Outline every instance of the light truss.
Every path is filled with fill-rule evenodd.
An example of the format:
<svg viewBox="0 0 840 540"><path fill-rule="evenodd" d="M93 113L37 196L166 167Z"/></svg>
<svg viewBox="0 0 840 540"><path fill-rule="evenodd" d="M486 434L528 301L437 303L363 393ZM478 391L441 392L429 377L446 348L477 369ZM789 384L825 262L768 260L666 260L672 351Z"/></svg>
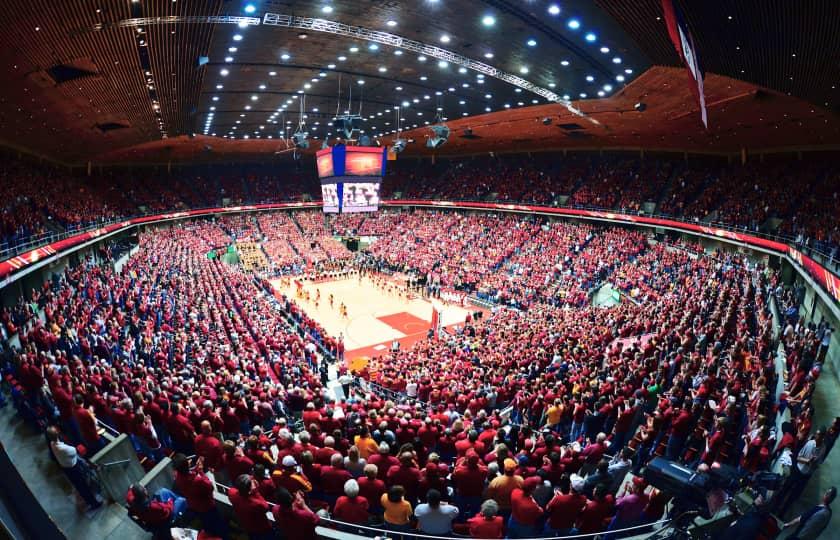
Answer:
<svg viewBox="0 0 840 540"><path fill-rule="evenodd" d="M243 26L258 26L260 23L260 18L256 17L249 17L224 15L222 16L178 16L156 17L136 18L120 20L117 24L118 27L138 27L154 25L173 24L235 24Z"/></svg>
<svg viewBox="0 0 840 540"><path fill-rule="evenodd" d="M389 33L318 18L301 17L274 13L265 13L262 21L262 25L293 28L334 34L390 46L414 52L448 62L495 78L517 87L531 92L553 102L560 103L573 114L586 118L593 123L600 124L597 120L589 117L558 94L515 75L504 71L485 63L458 54L449 50Z"/></svg>
<svg viewBox="0 0 840 540"><path fill-rule="evenodd" d="M118 21L114 23L98 23L89 27L79 28L72 31L70 35L77 35L92 32L96 32L113 28L120 28L141 27L157 25L178 24L234 24L242 26L256 26L260 25L260 18L256 17L248 17L223 15L224 16L181 16L151 17L124 19Z"/></svg>

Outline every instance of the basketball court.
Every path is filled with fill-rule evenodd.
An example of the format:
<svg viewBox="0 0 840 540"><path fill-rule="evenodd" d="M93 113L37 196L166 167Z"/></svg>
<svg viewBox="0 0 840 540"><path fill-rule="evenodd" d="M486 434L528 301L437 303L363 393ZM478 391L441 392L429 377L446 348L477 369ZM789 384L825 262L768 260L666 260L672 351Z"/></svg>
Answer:
<svg viewBox="0 0 840 540"><path fill-rule="evenodd" d="M431 324L433 306L432 301L416 297L406 298L404 290L400 296L392 286L392 292L384 290L368 277L353 277L332 281L302 282L302 296L297 295L297 286L293 281L288 285L284 285L281 280L271 280L275 289L293 299L306 313L320 324L333 336L343 335L345 347L345 357L349 360L355 357L377 355L385 351L396 338L404 348L425 337ZM438 308L443 326L463 324L470 310L460 305L447 305L438 300L433 300ZM342 303L347 307L347 317L342 317L339 307ZM334 296L332 308L329 301L330 293ZM316 303L317 292L320 291L320 300ZM309 292L309 300L304 296Z"/></svg>

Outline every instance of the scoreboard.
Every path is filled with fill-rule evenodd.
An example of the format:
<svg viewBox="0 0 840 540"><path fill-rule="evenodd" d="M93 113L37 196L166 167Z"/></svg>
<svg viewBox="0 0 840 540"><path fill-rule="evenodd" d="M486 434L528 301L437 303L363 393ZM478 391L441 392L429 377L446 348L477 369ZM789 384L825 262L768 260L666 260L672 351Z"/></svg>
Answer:
<svg viewBox="0 0 840 540"><path fill-rule="evenodd" d="M330 213L369 212L378 210L381 180L384 175L387 159L386 148L337 145L316 152L316 166L322 189L323 211Z"/></svg>

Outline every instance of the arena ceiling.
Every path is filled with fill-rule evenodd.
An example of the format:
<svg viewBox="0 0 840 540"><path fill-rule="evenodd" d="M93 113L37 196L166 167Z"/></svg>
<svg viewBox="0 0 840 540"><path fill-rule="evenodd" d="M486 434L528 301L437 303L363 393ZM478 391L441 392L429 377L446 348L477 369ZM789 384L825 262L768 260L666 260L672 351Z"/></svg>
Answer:
<svg viewBox="0 0 840 540"><path fill-rule="evenodd" d="M839 143L839 101L832 85L840 79L840 64L828 51L840 50L840 3L812 2L795 10L785 1L707 2L681 2L706 67L710 130L702 130L683 70L658 66L678 64L662 21L660 0L611 1L411 0L222 1L218 0L31 0L1 5L0 67L7 76L0 98L0 137L8 144L70 163L240 157L285 151L284 139L300 125L302 104L314 151L325 137L336 137L330 125L333 117L346 111L362 115L364 135L382 134L383 144L391 140L399 109L401 126L414 141L405 153L424 154L425 126L444 118L454 132L439 154L543 148L645 146L706 151L737 151L741 146L760 147ZM501 79L475 68L480 64L501 71ZM632 111L640 99L649 105L645 114ZM543 117L553 118L550 127L540 123ZM743 60L730 49L743 50Z"/></svg>

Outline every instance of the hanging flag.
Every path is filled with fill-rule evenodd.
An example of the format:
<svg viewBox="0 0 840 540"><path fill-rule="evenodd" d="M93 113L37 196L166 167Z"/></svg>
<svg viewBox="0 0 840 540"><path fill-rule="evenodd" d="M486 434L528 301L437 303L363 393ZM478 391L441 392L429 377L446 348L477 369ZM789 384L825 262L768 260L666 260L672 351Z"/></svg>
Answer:
<svg viewBox="0 0 840 540"><path fill-rule="evenodd" d="M708 128L707 115L703 82L704 75L697 56L695 43L693 37L686 24L684 18L678 8L674 5L673 0L662 0L664 15L669 35L681 59L686 66L690 79L689 85L699 105L701 116L701 120L706 128Z"/></svg>
<svg viewBox="0 0 840 540"><path fill-rule="evenodd" d="M431 328L433 332L433 336L436 340L439 338L440 322L440 314L437 308L433 305L433 310L431 322Z"/></svg>

